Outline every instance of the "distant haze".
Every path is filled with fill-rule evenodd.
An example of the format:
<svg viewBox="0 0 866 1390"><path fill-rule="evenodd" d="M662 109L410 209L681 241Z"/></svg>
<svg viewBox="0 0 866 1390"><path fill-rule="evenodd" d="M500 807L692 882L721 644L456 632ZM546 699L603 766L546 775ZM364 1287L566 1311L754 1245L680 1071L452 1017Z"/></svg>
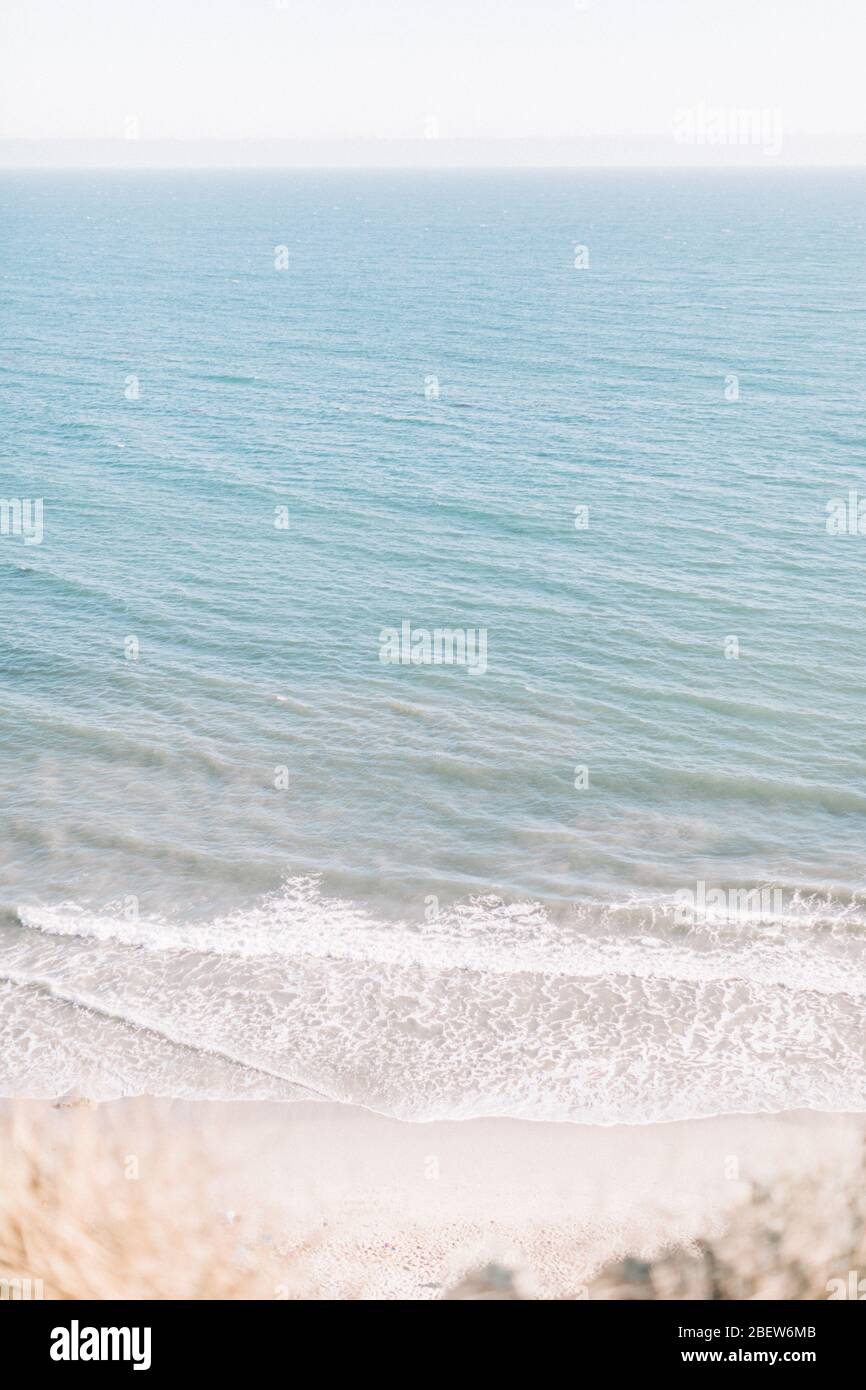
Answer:
<svg viewBox="0 0 866 1390"><path fill-rule="evenodd" d="M0 163L7 165L146 165L593 164L864 163L866 87L862 80L866 6L855 0L668 0L285 0L5 0L0 23ZM785 133L771 142L760 134L760 125Z"/></svg>

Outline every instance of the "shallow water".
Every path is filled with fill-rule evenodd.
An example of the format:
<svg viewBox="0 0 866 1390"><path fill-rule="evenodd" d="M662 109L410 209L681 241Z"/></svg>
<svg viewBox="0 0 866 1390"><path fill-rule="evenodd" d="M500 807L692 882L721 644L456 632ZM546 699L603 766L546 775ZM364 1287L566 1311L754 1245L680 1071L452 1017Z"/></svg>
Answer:
<svg viewBox="0 0 866 1390"><path fill-rule="evenodd" d="M3 497L44 498L44 539L0 535L0 790L4 811L0 945L0 1082L7 1093L46 1093L76 1085L104 1094L326 1095L417 1118L489 1113L610 1122L792 1107L864 1109L863 835L866 788L862 711L866 535L828 531L828 506L862 487L866 288L861 264L866 188L861 172L720 172L8 174L1 178ZM467 665L382 663L385 628L483 630L486 661ZM699 901L691 920L677 913L685 892ZM575 269L575 244L589 247L589 267Z"/></svg>

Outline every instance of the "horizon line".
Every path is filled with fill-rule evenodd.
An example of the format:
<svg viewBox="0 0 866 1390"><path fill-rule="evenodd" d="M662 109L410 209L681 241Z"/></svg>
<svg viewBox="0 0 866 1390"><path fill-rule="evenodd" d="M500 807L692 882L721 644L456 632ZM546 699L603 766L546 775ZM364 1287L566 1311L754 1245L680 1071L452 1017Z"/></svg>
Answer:
<svg viewBox="0 0 866 1390"><path fill-rule="evenodd" d="M292 137L170 137L149 139L123 136L0 137L0 171L97 170L304 170L525 170L663 170L802 169L853 170L866 168L866 134L824 135L789 135L778 149L756 140L719 143L677 141L670 132L641 135L494 137L329 137L312 139Z"/></svg>

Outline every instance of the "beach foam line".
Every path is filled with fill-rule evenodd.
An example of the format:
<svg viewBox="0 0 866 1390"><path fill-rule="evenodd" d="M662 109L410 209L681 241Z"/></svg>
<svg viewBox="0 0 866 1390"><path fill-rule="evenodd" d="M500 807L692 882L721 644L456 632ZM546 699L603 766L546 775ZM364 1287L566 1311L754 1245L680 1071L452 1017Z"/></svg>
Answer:
<svg viewBox="0 0 866 1390"><path fill-rule="evenodd" d="M678 921L676 895L633 896L616 904L582 904L557 917L540 903L508 903L494 896L477 897L431 913L431 920L416 924L381 920L359 904L322 893L316 877L295 877L250 907L201 923L93 912L72 902L50 907L19 907L18 918L24 926L57 936L72 936L163 952L183 951L242 958L312 958L498 975L525 974L582 979L611 975L701 982L735 979L859 998L866 995L866 914L859 904L792 895L784 911L767 914L740 904L724 910L701 905L688 928Z"/></svg>
<svg viewBox="0 0 866 1390"><path fill-rule="evenodd" d="M314 879L297 879L255 906L198 927L61 908L28 910L0 935L0 973L50 989L61 1012L32 1030L32 1010L14 997L0 1013L0 1045L8 1074L28 1076L51 1070L57 1037L65 1048L65 1081L86 1091L89 1076L111 1090L103 1056L95 1055L93 1018L110 1019L111 1066L121 1095L145 1031L189 1048L178 1084L163 1067L159 1086L182 1084L182 1095L215 1093L210 1059L220 1057L291 1085L403 1119L426 1120L498 1116L607 1125L804 1108L827 1111L866 1111L862 934L852 904L797 910L809 926L745 921L683 929L672 922L670 901L585 912L560 924L541 906L473 900L421 927L386 923L354 904L323 896ZM93 1011L87 1029L72 1014L84 1007Z"/></svg>
<svg viewBox="0 0 866 1390"><path fill-rule="evenodd" d="M154 1049L164 1049L167 1044L170 1052L205 1054L209 1063L224 1064L241 1072L245 1083L261 1081L265 1084L253 1093L254 1098L317 1101L330 1099L308 1086L273 1072L227 1050L201 1046L154 1025L151 1019L111 1011L86 992L65 989L52 979L28 976L25 972L7 969L0 971L0 983L33 994L45 996L48 1000L69 1006L76 1012L87 1016L90 1023L101 1021L134 1032L139 1048L148 1040ZM0 1083L0 1094L8 1096L55 1096L77 1087L62 1084L62 1067L57 1066L58 1058L52 1058L50 1066L58 1080L47 1087L37 1079L37 1068L32 1068L33 1088L26 1091ZM124 1095L139 1093L137 1087L123 1084L124 1054L122 1049L109 1059L109 1068L115 1071L115 1084L104 1091L85 1084L85 1095L95 1099L116 1099ZM208 1091L180 1085L177 1094L204 1097ZM172 1094L156 1087L152 1094ZM176 1073L179 1079L185 1068L180 1066Z"/></svg>

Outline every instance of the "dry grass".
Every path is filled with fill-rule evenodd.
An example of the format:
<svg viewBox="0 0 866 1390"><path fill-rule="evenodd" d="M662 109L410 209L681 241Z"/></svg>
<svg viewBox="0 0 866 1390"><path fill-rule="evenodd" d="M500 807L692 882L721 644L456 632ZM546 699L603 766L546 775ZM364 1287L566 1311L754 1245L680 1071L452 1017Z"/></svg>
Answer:
<svg viewBox="0 0 866 1390"><path fill-rule="evenodd" d="M256 1234L221 1208L218 1175L204 1145L192 1134L160 1122L104 1123L100 1114L84 1106L64 1111L36 1105L13 1105L0 1114L0 1280L41 1279L46 1299L274 1299L284 1276Z"/></svg>

